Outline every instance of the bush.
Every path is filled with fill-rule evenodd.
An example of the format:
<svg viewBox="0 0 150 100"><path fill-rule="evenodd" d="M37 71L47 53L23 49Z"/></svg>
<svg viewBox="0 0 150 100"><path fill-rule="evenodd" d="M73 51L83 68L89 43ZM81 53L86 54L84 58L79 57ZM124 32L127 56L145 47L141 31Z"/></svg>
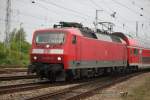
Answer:
<svg viewBox="0 0 150 100"><path fill-rule="evenodd" d="M5 42L0 42L0 65L28 65L29 63L29 50L31 46L25 39L25 35L26 36L24 31L23 28L19 29L18 31L15 29L12 31L9 37L10 37L9 42L10 48L7 48L4 46Z"/></svg>

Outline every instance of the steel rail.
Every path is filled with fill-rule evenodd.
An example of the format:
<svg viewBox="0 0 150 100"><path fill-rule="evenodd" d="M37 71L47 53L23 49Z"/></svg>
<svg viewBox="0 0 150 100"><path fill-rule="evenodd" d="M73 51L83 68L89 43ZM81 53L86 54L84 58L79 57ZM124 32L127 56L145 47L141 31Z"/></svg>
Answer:
<svg viewBox="0 0 150 100"><path fill-rule="evenodd" d="M26 79L31 79L39 77L35 75L21 75L19 76L8 76L0 77L0 81L9 81L13 80Z"/></svg>
<svg viewBox="0 0 150 100"><path fill-rule="evenodd" d="M70 97L64 100L73 100L84 99L88 97L92 96L96 94L100 91L104 89L105 88L107 88L114 85L122 82L125 81L130 78L138 75L142 73L140 72L141 73L136 73L129 75L117 78L112 80L105 83L105 82L102 84L96 85L98 86L92 89L90 89L86 91L81 92L77 92L76 95Z"/></svg>
<svg viewBox="0 0 150 100"><path fill-rule="evenodd" d="M88 81L92 81L94 79L90 79L88 80L82 80L68 81L67 82L63 81L52 83L48 82L50 81L45 81L41 82L43 81L39 82L33 83L20 84L14 85L0 86L0 95L5 94L11 93L18 92L26 91L34 89L39 89L48 87L59 86L67 85L74 84L84 83Z"/></svg>
<svg viewBox="0 0 150 100"><path fill-rule="evenodd" d="M27 72L27 68L1 68L0 66L0 74L7 74L15 72Z"/></svg>
<svg viewBox="0 0 150 100"><path fill-rule="evenodd" d="M34 97L26 99L27 100L41 100L52 99L52 98L56 99L58 97L60 96L58 95L63 95L67 93L69 93L74 90L79 89L82 87L87 86L91 84L94 84L100 81L102 81L106 80L104 81L108 80L108 77L103 77L103 78L90 81L78 84L74 86L72 86L68 88L62 89L58 91L53 92L42 95L41 95ZM60 100L63 98L61 98L57 99Z"/></svg>
<svg viewBox="0 0 150 100"><path fill-rule="evenodd" d="M110 78L108 79L99 80L98 82L98 80L94 81L81 84L80 84L76 86L71 87L54 92L50 93L49 93L42 95L26 99L29 100L44 100L48 99L53 100L77 100L81 99L94 95L96 92L97 91L101 90L108 87L116 84L126 80L132 77L140 74L144 72L137 72L139 73L134 73L127 75L111 77L111 80ZM85 88L89 86L89 85L93 85L93 87L91 88Z"/></svg>
<svg viewBox="0 0 150 100"><path fill-rule="evenodd" d="M12 85L4 86L0 86L0 95L12 93L17 92L27 91L31 90L36 89L46 88L51 86L53 85L46 83L48 82L37 82L39 83L35 82L37 83L28 83L24 84Z"/></svg>

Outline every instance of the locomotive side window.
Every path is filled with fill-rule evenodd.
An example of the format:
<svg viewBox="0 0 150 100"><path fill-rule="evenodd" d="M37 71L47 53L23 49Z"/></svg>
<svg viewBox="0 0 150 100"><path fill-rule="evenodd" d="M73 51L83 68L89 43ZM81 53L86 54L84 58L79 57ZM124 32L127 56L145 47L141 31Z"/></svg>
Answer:
<svg viewBox="0 0 150 100"><path fill-rule="evenodd" d="M99 41L100 40L112 42L112 40L110 36L105 34L96 34Z"/></svg>
<svg viewBox="0 0 150 100"><path fill-rule="evenodd" d="M111 38L113 42L121 43L121 42L120 38L117 37L112 35Z"/></svg>
<svg viewBox="0 0 150 100"><path fill-rule="evenodd" d="M72 39L72 44L76 44L77 40L75 34Z"/></svg>

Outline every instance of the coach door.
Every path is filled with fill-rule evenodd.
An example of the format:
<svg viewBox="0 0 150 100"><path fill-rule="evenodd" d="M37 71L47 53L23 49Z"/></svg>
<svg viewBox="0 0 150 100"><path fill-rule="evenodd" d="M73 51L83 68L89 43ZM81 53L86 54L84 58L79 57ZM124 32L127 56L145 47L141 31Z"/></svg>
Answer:
<svg viewBox="0 0 150 100"><path fill-rule="evenodd" d="M132 48L132 52L131 56L132 62L134 65L138 65L140 61L139 49L137 48Z"/></svg>
<svg viewBox="0 0 150 100"><path fill-rule="evenodd" d="M142 66L142 49L139 49L139 61Z"/></svg>

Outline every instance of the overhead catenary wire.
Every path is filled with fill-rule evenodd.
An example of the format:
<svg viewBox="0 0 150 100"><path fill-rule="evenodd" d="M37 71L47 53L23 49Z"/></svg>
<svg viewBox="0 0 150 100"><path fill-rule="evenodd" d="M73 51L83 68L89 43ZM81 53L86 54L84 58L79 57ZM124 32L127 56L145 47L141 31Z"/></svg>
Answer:
<svg viewBox="0 0 150 100"><path fill-rule="evenodd" d="M119 19L117 19L118 21L117 22L121 24L120 22L121 20L118 20L120 19L122 19L123 20L123 24L121 25L125 26L122 28L126 27L129 28L127 29L131 31L131 28L125 25L125 23L129 22L129 20L125 18L125 17L121 15L116 11L115 11L112 9L110 9L114 7L111 7L107 4L106 3L104 4L108 6L107 7L110 11L115 12L117 12L115 13L119 15L119 18L118 16ZM99 3L98 2L98 4L99 4ZM116 17L116 16L115 15L115 17ZM134 22L135 24L135 21Z"/></svg>
<svg viewBox="0 0 150 100"><path fill-rule="evenodd" d="M38 17L37 16L32 14L28 14L24 12L21 12L18 10L17 14L22 16L26 16L34 18L40 20L44 20L44 18ZM49 10L51 10L49 8L47 9L46 7L42 6L42 8ZM80 16L80 18L83 18L82 19L86 17L83 17ZM17 9L13 10L15 11L16 10L17 12ZM57 13L57 15L59 14L61 13ZM81 13L79 14L81 15ZM79 15L77 16L79 17ZM40 6L41 6L41 5L40 4ZM72 15L71 14L71 16L72 16ZM86 20L87 20L87 19L86 18ZM14 21L13 20L13 22L14 22Z"/></svg>
<svg viewBox="0 0 150 100"><path fill-rule="evenodd" d="M50 5L48 6L52 5L58 8L64 9L64 10L68 12L68 11L73 14L69 15L70 16L72 16L84 19L84 21L89 21L88 17L89 18L90 17L91 19L91 16L87 15L82 15L85 13L79 12L78 11L68 8L64 7L61 5L59 5L55 3L48 1L44 1L46 0L38 1L32 0L30 1L35 1L31 3L38 5L40 8L47 10L47 12L49 12L53 13L57 15L59 15L61 14L57 12L52 10L52 9L49 8L45 6L48 5ZM45 5L41 4L43 3L47 4ZM21 0L17 0L19 1ZM21 3L22 3L22 2L21 1ZM25 3L25 2L24 1L24 3Z"/></svg>
<svg viewBox="0 0 150 100"><path fill-rule="evenodd" d="M76 14L82 18L86 20L89 20L87 19L92 17L88 15L83 13L84 12L79 12L73 9L69 8L63 6L50 1L42 0L42 2L46 2L44 3L54 6L58 8L63 9L66 11L68 11L72 13Z"/></svg>
<svg viewBox="0 0 150 100"><path fill-rule="evenodd" d="M31 29L35 28L33 29L35 29L39 27L41 25L37 25L37 27L33 27L30 25L35 23L30 23L21 22L22 23L23 23L23 27L25 25L27 27ZM17 20L13 20L12 18L11 23L12 24L16 24L14 25L19 24L16 26L20 27L20 22L16 21ZM0 19L1 24L5 25L5 19L1 18Z"/></svg>
<svg viewBox="0 0 150 100"><path fill-rule="evenodd" d="M116 12L111 9L108 9L111 11L106 10L106 8L104 8L98 5L100 3L97 3L93 0L89 0L92 4L96 6L97 8L104 9L105 12L111 16L112 13L109 11ZM123 18L120 14L121 19L126 20L123 22L127 22L127 19ZM130 30L131 32L131 30L128 26L128 30ZM117 22L120 23L119 19Z"/></svg>
<svg viewBox="0 0 150 100"><path fill-rule="evenodd" d="M133 32L133 29L130 28L131 26L127 25L126 23L131 22L131 21L129 21L127 19L120 15L119 18L123 20L123 24L122 24L124 27L122 27L124 31L124 27L126 27L126 29L128 29L128 31L132 31ZM90 1L93 1L92 3L96 6L98 7L100 7L99 5L100 3L94 2L94 0L90 0ZM109 12L109 11L115 12L113 11L113 9L110 9L110 7L108 5L107 8L109 8L109 11L106 10L106 11ZM118 20L118 19L114 21L116 21L121 24L120 22L121 20ZM135 21L134 22L132 21L132 24L135 23ZM145 32L145 31L141 31L141 32ZM118 28L120 28L119 26ZM119 14L119 13L116 13ZM102 8L102 7L101 7ZM104 9L104 8L103 8ZM106 8L105 8L106 9ZM118 26L118 25L117 25ZM135 31L135 30L134 30ZM135 32L134 32L135 33ZM132 34L133 35L133 34Z"/></svg>
<svg viewBox="0 0 150 100"><path fill-rule="evenodd" d="M90 3L90 7L89 5L88 8L89 7L95 10L97 9L93 4L92 6L90 2L89 0L87 0L86 2L86 4L82 2L80 0L80 2L77 0L72 0L75 1L79 4L85 6L86 5L87 6L87 4L89 4ZM89 3L87 2L88 1L89 1Z"/></svg>
<svg viewBox="0 0 150 100"><path fill-rule="evenodd" d="M145 9L147 7L139 5L137 2L131 1L131 4L136 7L144 13L145 12L147 14L149 14L150 12L149 10ZM138 1L139 0L137 0L137 1Z"/></svg>
<svg viewBox="0 0 150 100"><path fill-rule="evenodd" d="M113 2L125 8L134 13L139 15L145 19L147 20L145 21L149 21L150 19L149 17L145 16L143 16L145 15L138 12L133 9L132 9L129 7L123 4L118 1L114 0L112 0ZM144 35L145 33L144 32L146 31L143 31Z"/></svg>
<svg viewBox="0 0 150 100"><path fill-rule="evenodd" d="M48 11L46 12L53 13L58 16L59 15L61 14L57 12L52 10L52 9L49 8L45 6L40 2L36 2L37 6L41 7L43 9ZM75 14L70 16L73 16L84 19L84 20L88 20L87 19L78 15Z"/></svg>
<svg viewBox="0 0 150 100"><path fill-rule="evenodd" d="M129 7L115 0L112 0L113 2L123 7L136 14L146 19L150 20L150 18L149 18L138 12L133 9L132 9Z"/></svg>
<svg viewBox="0 0 150 100"><path fill-rule="evenodd" d="M48 23L49 22L55 22L54 18L50 17L51 18L47 17L46 13L44 17L42 13L42 15L38 15L34 13L32 13L32 14L28 12L24 12L19 9L13 9L13 11L17 13L17 16L21 15L20 16L30 17L34 19L35 20L46 22ZM20 1L19 3L23 4L28 3L26 2L22 0L23 1L17 0L16 0L17 2ZM50 25L45 25L45 23L41 23L41 26L49 26L50 28ZM49 9L48 11L56 14L53 10L53 12ZM39 6L38 4L39 8L42 8L42 10L44 6L41 7L41 5ZM33 3L32 6L34 6ZM30 4L31 4L31 3L30 2ZM57 14L58 16L58 13Z"/></svg>
<svg viewBox="0 0 150 100"><path fill-rule="evenodd" d="M57 15L61 13L58 13L55 11L51 9L50 9L42 4L43 3L37 2L33 2L37 5L39 5L37 6L43 9L48 11L49 12L53 13ZM18 2L23 4L27 2L23 2L19 0L16 0L21 2ZM33 4L32 5L33 7Z"/></svg>
<svg viewBox="0 0 150 100"><path fill-rule="evenodd" d="M20 16L28 17L32 18L36 20L43 21L45 20L44 17L37 16L29 13L19 11L18 9L11 9L12 17L14 13L17 13L17 16L22 15ZM11 19L12 21L18 23L19 21L12 20L15 19L15 17L12 18L14 19ZM1 20L2 20L2 19L1 18ZM51 20L52 20L52 19L51 18Z"/></svg>
<svg viewBox="0 0 150 100"><path fill-rule="evenodd" d="M66 16L65 14L63 15L59 12L61 11L56 10L58 11L53 11L53 9L51 9L52 5L54 6L54 4L51 4L51 5L47 2L52 2L56 4L55 6L56 7L61 9L64 10L64 13L71 13L69 16L78 18L80 20L84 20L82 19L89 21L89 18L95 18L92 16L89 15L91 14L86 14L86 13L73 8L69 8L69 7L64 5L59 2L56 2L52 0L51 1L47 0L37 0L36 3L37 1L37 6L45 10L50 13L50 12L54 14L62 16ZM26 16L34 18L38 20L44 21L45 20L43 16L42 18L42 15L38 15L38 17L36 14L32 13L33 14L26 12L28 13L24 12L21 12L21 9L19 14L23 16L20 17L26 17ZM97 5L96 7L93 3L92 5L94 5L89 7L95 9L99 8L102 9L108 9L106 10L104 11L109 14L109 15L113 13L114 12L113 8L111 9L110 7L109 9L102 7L98 6L100 5L96 0L95 3ZM127 20L129 19L125 20L125 19L121 22L121 18L122 20L123 18L120 17L122 16L118 16L117 19L114 20L122 23L123 24L124 22L128 22ZM127 28L126 27L131 27L125 24L125 26L126 29L130 30L131 29ZM70 11L68 9L60 8L63 7L71 9ZM137 11L139 13L137 13L139 16L140 12ZM27 3L25 0L24 1L24 5L25 3L25 2ZM72 10L76 11L75 12L71 11ZM91 0L89 0L87 1L90 1L91 4L91 1ZM52 18L48 18L46 19L50 19ZM59 5L59 7L57 6L56 5ZM131 8L131 9L135 10L132 8ZM81 1L76 1L79 2ZM34 6L33 3L32 5ZM19 1L21 0L17 0ZM92 0L92 1L95 1L93 0ZM134 21L133 23L135 23ZM56 20L55 21L56 23Z"/></svg>

